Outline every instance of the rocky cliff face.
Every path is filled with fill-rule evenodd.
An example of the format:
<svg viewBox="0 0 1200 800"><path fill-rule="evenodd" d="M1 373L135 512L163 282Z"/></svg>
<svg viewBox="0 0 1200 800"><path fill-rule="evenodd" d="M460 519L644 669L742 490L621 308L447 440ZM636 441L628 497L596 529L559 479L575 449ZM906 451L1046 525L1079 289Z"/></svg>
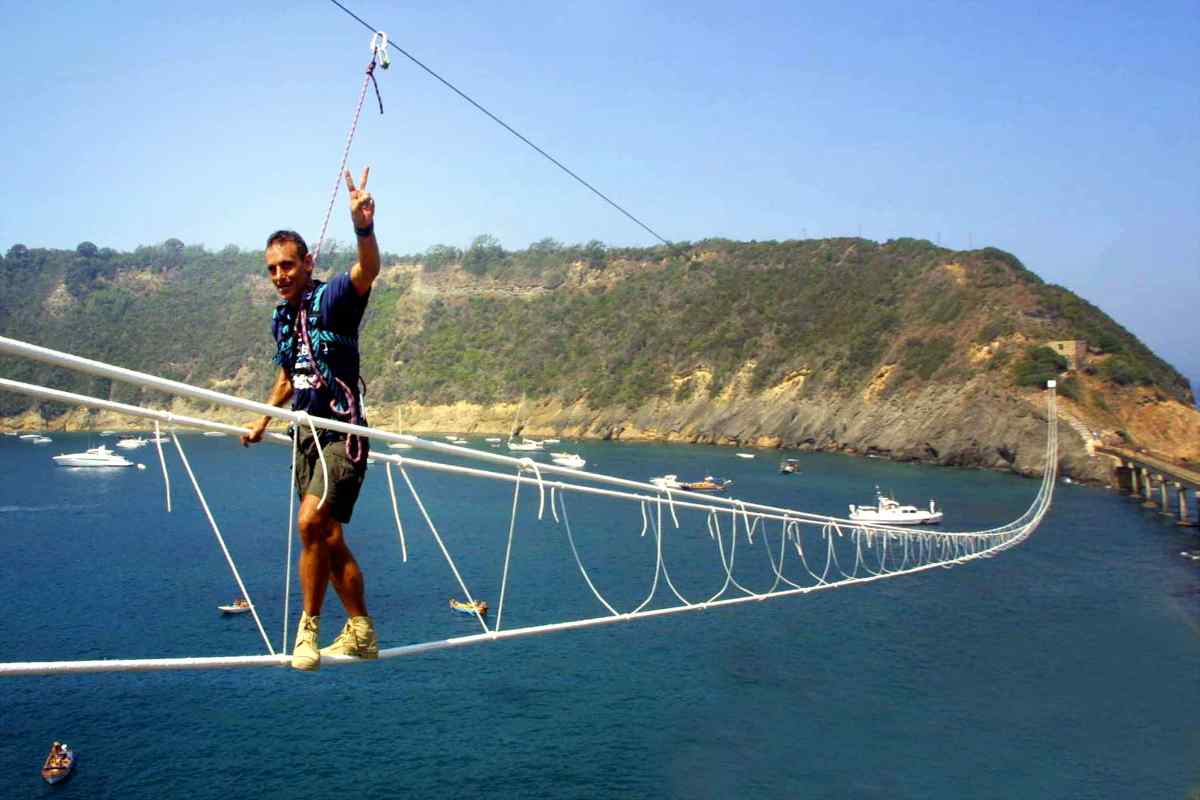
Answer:
<svg viewBox="0 0 1200 800"><path fill-rule="evenodd" d="M1076 479L1105 480L1108 464L1087 454L1092 438L1153 450L1175 460L1200 460L1200 418L1185 380L1101 311L1061 288L1046 285L1010 255L990 249L956 253L911 239L882 243L849 239L793 242L711 242L622 252L545 248L507 254L478 274L453 263L431 271L418 259L396 260L380 275L360 334L373 423L393 429L400 408L406 431L509 434L518 420L528 434L633 439L828 450L1040 474L1045 434L1044 395L1019 375L1032 347L1052 340L1086 341L1087 362L1060 376L1061 468ZM274 297L261 272L261 254L208 253L199 247L160 267L142 263L158 251L115 256L100 267L73 253L42 251L0 265L18 294L0 300L0 328L4 334L62 349L244 397L263 398L272 376L266 323ZM45 420L24 400L0 394L9 428L124 428L131 421L72 409L46 409ZM163 402L156 394L35 366L2 363L5 375L131 403ZM172 411L213 417L178 401ZM218 412L224 422L246 423L244 416Z"/></svg>

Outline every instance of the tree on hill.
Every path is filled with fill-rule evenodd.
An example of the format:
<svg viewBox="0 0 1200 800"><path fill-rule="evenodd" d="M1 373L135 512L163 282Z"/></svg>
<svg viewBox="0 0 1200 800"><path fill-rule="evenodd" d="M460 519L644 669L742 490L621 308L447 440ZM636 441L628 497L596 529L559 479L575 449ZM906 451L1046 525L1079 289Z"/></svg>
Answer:
<svg viewBox="0 0 1200 800"><path fill-rule="evenodd" d="M489 234L483 234L476 237L464 256L463 265L465 270L475 275L480 276L496 269L506 256L505 252L497 238Z"/></svg>
<svg viewBox="0 0 1200 800"><path fill-rule="evenodd" d="M1014 367L1014 379L1018 386L1035 386L1044 387L1047 381L1055 379L1057 375L1066 370L1069 364L1068 360L1047 346L1029 347L1022 358Z"/></svg>

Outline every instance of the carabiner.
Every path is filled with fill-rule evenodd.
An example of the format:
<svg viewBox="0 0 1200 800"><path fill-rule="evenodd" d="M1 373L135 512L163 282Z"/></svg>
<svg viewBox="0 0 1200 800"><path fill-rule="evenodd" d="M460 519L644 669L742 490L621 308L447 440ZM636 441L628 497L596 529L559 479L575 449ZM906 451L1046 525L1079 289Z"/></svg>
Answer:
<svg viewBox="0 0 1200 800"><path fill-rule="evenodd" d="M370 47L374 57L378 58L378 62L383 69L388 69L390 66L390 58L388 54L388 37L386 32L378 31L374 33L370 42Z"/></svg>

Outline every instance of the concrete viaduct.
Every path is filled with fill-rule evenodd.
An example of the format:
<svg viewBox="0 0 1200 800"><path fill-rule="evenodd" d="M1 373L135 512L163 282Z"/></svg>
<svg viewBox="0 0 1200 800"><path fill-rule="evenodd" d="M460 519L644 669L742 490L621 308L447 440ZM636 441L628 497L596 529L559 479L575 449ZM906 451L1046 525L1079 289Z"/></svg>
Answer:
<svg viewBox="0 0 1200 800"><path fill-rule="evenodd" d="M1174 517L1180 526L1196 527L1198 523L1198 493L1200 489L1200 473L1143 453L1097 444L1094 451L1114 457L1118 462L1115 471L1119 490L1132 500L1140 502L1143 508L1157 509L1163 514Z"/></svg>

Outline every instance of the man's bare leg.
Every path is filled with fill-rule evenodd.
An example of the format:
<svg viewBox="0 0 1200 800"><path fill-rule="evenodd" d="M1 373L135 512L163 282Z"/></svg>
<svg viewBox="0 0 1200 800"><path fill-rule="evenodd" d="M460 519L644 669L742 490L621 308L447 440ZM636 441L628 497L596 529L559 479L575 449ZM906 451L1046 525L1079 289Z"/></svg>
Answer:
<svg viewBox="0 0 1200 800"><path fill-rule="evenodd" d="M368 616L365 600L364 580L360 569L353 555L344 540L342 524L336 520L332 520L326 540L328 551L329 578L349 617Z"/></svg>
<svg viewBox="0 0 1200 800"><path fill-rule="evenodd" d="M331 517L329 507L318 508L320 498L306 494L301 503L298 528L302 546L299 567L304 599L304 610L311 616L320 616L327 585L332 583L349 617L367 616L363 576L353 555L345 542L341 523Z"/></svg>

